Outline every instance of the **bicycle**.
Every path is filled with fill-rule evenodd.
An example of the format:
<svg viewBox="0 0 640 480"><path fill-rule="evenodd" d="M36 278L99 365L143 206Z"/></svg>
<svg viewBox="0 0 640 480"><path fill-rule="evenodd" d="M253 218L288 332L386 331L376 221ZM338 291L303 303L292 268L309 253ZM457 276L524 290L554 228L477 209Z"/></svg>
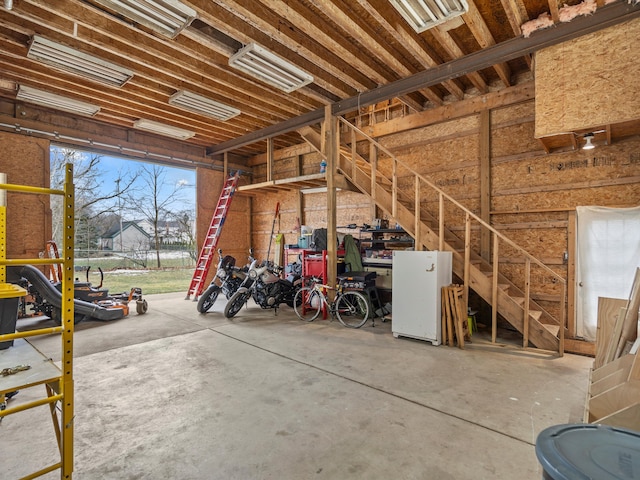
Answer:
<svg viewBox="0 0 640 480"><path fill-rule="evenodd" d="M340 323L346 327L353 328L359 328L365 324L370 314L369 302L366 296L357 291L344 291L341 281L336 288L320 283L320 278L310 277L311 286L305 286L298 291L294 298L294 310L297 316L302 320L310 322L316 319L324 306L333 318L337 318ZM337 292L334 301L329 303L325 290L333 290Z"/></svg>

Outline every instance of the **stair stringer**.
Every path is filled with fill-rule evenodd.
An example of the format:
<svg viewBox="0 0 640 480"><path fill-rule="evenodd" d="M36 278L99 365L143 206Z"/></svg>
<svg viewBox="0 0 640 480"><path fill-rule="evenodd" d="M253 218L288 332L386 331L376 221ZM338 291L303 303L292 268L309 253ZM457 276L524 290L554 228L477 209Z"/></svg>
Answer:
<svg viewBox="0 0 640 480"><path fill-rule="evenodd" d="M386 190L382 183L388 188L392 188L393 182L376 172L376 182L372 186L371 175L371 165L368 160L355 152L342 142L339 151L338 171L362 193L370 197L378 207L394 218L403 228L415 238L416 223L414 213L400 202L403 193L399 190L394 213L392 194ZM501 273L498 278L497 307L492 300L493 281L490 277L490 265L475 252L471 252L472 261L480 261L480 266L486 267L484 271L473 263L469 264L469 287L496 309L515 328L522 334L524 330L524 308L519 302L517 297L508 292L524 297L524 293ZM540 320L544 319L557 327L560 323L530 298L529 305L529 341L539 348L554 351L560 351L560 339L548 330ZM464 255L457 251L464 241L445 228L443 232L446 238L453 238L459 245L455 245L448 241L444 241L444 250L453 252L453 273L464 279ZM439 249L440 242L438 234L421 219L420 224L420 239L415 240L432 250ZM299 129L300 135L314 148L320 152L320 134L311 128ZM426 217L432 217L426 212L420 212ZM434 224L436 219L428 218ZM508 285L504 289L501 285Z"/></svg>
<svg viewBox="0 0 640 480"><path fill-rule="evenodd" d="M342 169L339 165L339 170L346 177L362 192L374 200L377 206L393 217L406 231L415 237L415 217L413 212L400 203L396 203L396 211L394 216L392 195L380 185L376 184L375 189L375 200L371 193L370 175L361 168L356 166L356 176L352 175L353 168ZM524 308L505 289L498 287L498 296L497 310L509 323L522 334L524 330ZM536 307L535 302L530 302L529 340L538 348L555 351L559 351L559 338L546 329L543 325L532 313ZM469 274L469 287L484 299L488 304L493 305L492 292L492 280L479 268L470 263ZM439 246L439 236L425 223L421 219L420 224L420 242L431 250L437 250ZM456 251L455 247L446 241L444 247L445 251L451 251L453 256L453 271L459 278L464 278L464 258L462 254ZM519 291L506 277L500 276L499 281ZM341 155L347 156L341 151Z"/></svg>

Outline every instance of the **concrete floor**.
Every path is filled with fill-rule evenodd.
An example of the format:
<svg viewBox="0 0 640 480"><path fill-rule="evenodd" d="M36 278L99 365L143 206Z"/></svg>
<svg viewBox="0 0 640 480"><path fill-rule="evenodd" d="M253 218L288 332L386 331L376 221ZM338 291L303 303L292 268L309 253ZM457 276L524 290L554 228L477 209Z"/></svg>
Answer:
<svg viewBox="0 0 640 480"><path fill-rule="evenodd" d="M547 426L581 421L591 359L574 355L556 356L503 344L492 345L480 334L463 350L392 336L390 322L348 330L336 321L300 322L290 308L283 307L277 316L253 306L229 321L222 314L224 303L221 299L210 313L201 316L182 293L148 296L149 313L109 323L89 322L78 324L75 337L75 478L84 480L103 479L226 479L542 479L542 472L534 453L536 435ZM0 479L13 480L56 461L58 456L47 406L7 417L1 424ZM58 336L31 340L39 349L56 360L60 358ZM42 386L21 391L12 404L42 395ZM34 322L19 320L19 329L32 328ZM59 478L58 472L40 478Z"/></svg>

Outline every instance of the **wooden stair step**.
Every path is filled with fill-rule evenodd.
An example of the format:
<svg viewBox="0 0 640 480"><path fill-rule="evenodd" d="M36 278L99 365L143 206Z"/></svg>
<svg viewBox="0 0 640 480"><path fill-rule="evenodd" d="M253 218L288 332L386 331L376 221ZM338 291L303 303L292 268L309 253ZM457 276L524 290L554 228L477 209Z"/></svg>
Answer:
<svg viewBox="0 0 640 480"><path fill-rule="evenodd" d="M508 292L511 286L510 284L502 283L498 283L498 288L506 292ZM485 273L487 278L492 281L493 277L493 271L489 271L485 272L482 273ZM522 298L522 305L524 304L524 298ZM522 297L513 297L516 298L520 298Z"/></svg>
<svg viewBox="0 0 640 480"><path fill-rule="evenodd" d="M374 176L377 187L376 204L381 208L389 210L396 207L400 216L405 215L405 221L413 221L417 214L423 227L437 237L440 233L444 233L445 249L455 254L454 271L456 266L460 267L460 259L465 257L464 241L457 234L445 227L444 232L440 232L440 224L438 220L423 211L415 212L413 199L408 197L399 187L396 198L393 197L393 183L379 171L373 172L370 161L358 153L354 154L352 149L343 144L340 148L340 168L346 176L350 178L352 165L357 172L352 180L359 189L366 193L370 187L371 177ZM557 325L543 325L548 333L537 326L530 331L532 343L540 348L551 349L557 348L559 328ZM522 297L513 296L509 291L513 285L503 280L497 285L522 310L518 311L513 305L504 305L505 319L514 325L522 322L522 313L526 299ZM493 282L493 267L490 262L482 258L476 250L472 248L470 262L473 269L483 274L488 282ZM544 312L530 308L528 313L530 321L540 322ZM482 281L480 285L486 288L487 284ZM314 132L318 139L320 135ZM395 200L398 205L392 205Z"/></svg>
<svg viewBox="0 0 640 480"><path fill-rule="evenodd" d="M529 316L533 318L537 321L539 321L542 315L542 311L534 310L529 310Z"/></svg>
<svg viewBox="0 0 640 480"><path fill-rule="evenodd" d="M557 337L560 329L559 325L543 324L542 324L545 329L546 329L555 336Z"/></svg>

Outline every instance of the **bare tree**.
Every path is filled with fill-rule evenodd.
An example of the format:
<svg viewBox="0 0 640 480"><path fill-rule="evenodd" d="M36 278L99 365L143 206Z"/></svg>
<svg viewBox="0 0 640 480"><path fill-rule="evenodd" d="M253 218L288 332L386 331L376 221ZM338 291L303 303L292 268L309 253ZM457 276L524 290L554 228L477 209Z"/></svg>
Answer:
<svg viewBox="0 0 640 480"><path fill-rule="evenodd" d="M167 171L165 167L155 165L144 165L140 172L141 179L146 187L138 192L137 199L131 199L132 205L136 206L136 211L144 216L146 220L150 222L153 228L153 243L157 261L157 268L161 267L160 251L161 247L161 229L160 220L172 216L172 208L178 203L184 200L182 195L184 188L184 184L180 183L172 185L167 181Z"/></svg>
<svg viewBox="0 0 640 480"><path fill-rule="evenodd" d="M181 241L187 247L190 258L195 261L197 260L196 251L195 252L196 247L195 228L194 229L195 221L195 211L191 210L182 210L174 215L176 221L178 225L178 229L177 233Z"/></svg>
<svg viewBox="0 0 640 480"><path fill-rule="evenodd" d="M74 168L73 177L75 192L75 220L82 219L84 226L81 232L93 232L83 237L82 246L89 248L95 247L96 236L100 225L99 219L104 215L117 212L116 205L119 198L127 194L132 188L137 177L137 173L125 172L118 172L118 190L105 188L103 179L104 171L100 167L102 156L95 154L68 148L53 147L51 151L50 174L50 182L51 188L62 189L65 179L65 164L72 163ZM52 198L51 204L53 219L53 239L57 242L61 241L62 233L60 229L63 222L54 220L62 217L62 198L56 196Z"/></svg>

